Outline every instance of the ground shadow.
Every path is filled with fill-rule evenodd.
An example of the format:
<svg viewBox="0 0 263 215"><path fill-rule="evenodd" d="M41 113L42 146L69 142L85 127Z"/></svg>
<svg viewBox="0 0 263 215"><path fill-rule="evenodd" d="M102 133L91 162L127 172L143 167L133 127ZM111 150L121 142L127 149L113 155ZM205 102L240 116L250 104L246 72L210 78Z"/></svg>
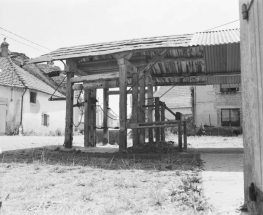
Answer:
<svg viewBox="0 0 263 215"><path fill-rule="evenodd" d="M107 170L126 169L155 170L169 171L178 169L185 170L199 168L201 165L200 154L195 152L183 153L178 153L177 149L168 152L150 153L96 153L84 152L75 149L67 151L63 151L57 146L49 146L48 148L44 147L26 149L12 150L3 152L0 156L0 160L2 164L12 164L16 163L21 164L43 164L50 165L73 166L93 167L107 169Z"/></svg>

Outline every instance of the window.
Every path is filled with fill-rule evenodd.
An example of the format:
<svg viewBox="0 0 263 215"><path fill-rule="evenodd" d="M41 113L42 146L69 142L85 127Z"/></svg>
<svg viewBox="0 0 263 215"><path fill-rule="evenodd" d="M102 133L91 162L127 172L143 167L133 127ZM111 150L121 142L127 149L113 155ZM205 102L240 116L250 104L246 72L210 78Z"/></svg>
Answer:
<svg viewBox="0 0 263 215"><path fill-rule="evenodd" d="M240 126L240 109L221 109L221 126Z"/></svg>
<svg viewBox="0 0 263 215"><path fill-rule="evenodd" d="M42 124L43 126L47 126L48 128L49 124L49 115L47 114L42 114Z"/></svg>
<svg viewBox="0 0 263 215"><path fill-rule="evenodd" d="M37 93L35 92L30 92L30 103L36 104L36 97Z"/></svg>
<svg viewBox="0 0 263 215"><path fill-rule="evenodd" d="M220 92L223 93L234 93L238 92L240 87L239 84L224 84L220 85Z"/></svg>

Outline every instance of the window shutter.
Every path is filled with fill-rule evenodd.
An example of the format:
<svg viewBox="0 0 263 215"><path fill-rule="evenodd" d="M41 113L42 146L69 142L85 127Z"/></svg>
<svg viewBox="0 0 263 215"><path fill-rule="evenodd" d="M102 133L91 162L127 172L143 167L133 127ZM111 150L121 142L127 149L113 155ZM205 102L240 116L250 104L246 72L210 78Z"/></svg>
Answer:
<svg viewBox="0 0 263 215"><path fill-rule="evenodd" d="M47 126L49 126L49 115L47 115Z"/></svg>
<svg viewBox="0 0 263 215"><path fill-rule="evenodd" d="M42 112L41 117L41 125L44 125L44 114Z"/></svg>

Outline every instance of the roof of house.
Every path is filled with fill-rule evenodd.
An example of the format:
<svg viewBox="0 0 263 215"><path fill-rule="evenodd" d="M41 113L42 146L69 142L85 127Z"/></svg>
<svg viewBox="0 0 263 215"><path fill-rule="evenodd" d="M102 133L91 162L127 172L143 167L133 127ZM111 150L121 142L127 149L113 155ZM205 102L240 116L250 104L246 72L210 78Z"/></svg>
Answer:
<svg viewBox="0 0 263 215"><path fill-rule="evenodd" d="M189 86L176 86L172 88L172 86L160 86L156 92L154 92L154 97L161 97L160 100L160 101L165 102L166 106L170 108L191 108L191 91Z"/></svg>
<svg viewBox="0 0 263 215"><path fill-rule="evenodd" d="M61 48L51 52L43 55L37 58L30 60L30 63L48 62L49 61L73 58L104 55L128 51L140 51L148 49L165 48L169 48L186 47L202 45L213 45L235 43L239 43L240 41L239 29L229 29L227 30L210 31L204 32L198 32L193 34L189 34L166 36L152 37L137 39L126 40L110 42L94 44L83 45Z"/></svg>
<svg viewBox="0 0 263 215"><path fill-rule="evenodd" d="M21 87L26 87L30 89L42 92L48 94L52 95L53 94L55 90L49 85L44 82L35 76L26 71L18 66L18 65L14 63L10 57L0 57L0 85L8 86ZM53 95L59 97L65 97L61 93L57 92Z"/></svg>

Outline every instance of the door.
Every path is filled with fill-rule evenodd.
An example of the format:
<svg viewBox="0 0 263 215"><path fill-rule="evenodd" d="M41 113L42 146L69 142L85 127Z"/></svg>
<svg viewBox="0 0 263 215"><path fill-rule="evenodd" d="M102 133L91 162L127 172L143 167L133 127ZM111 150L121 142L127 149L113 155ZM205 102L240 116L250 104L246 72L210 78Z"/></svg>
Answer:
<svg viewBox="0 0 263 215"><path fill-rule="evenodd" d="M0 103L0 135L4 135L6 130L6 106L7 108L6 104Z"/></svg>

